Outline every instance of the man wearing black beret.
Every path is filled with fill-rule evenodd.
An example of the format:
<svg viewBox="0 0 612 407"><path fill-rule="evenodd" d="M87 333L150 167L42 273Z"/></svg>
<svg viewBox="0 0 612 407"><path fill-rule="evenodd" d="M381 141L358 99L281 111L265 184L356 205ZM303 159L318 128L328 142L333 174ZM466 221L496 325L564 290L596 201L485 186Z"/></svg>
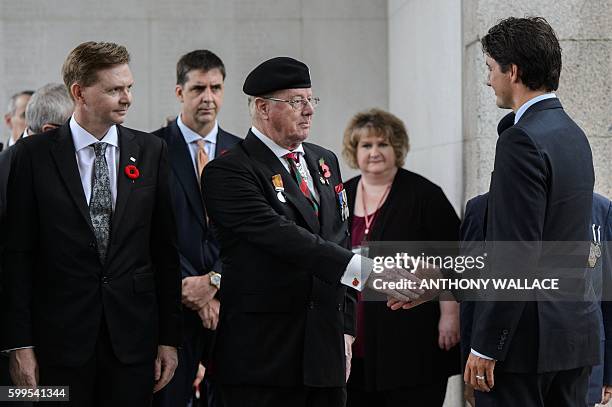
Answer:
<svg viewBox="0 0 612 407"><path fill-rule="evenodd" d="M346 400L345 384L350 368L350 349L355 332L356 291L370 284L371 261L349 251L348 210L337 158L332 152L314 144L306 143L318 98L313 97L309 69L304 63L288 57L279 57L263 62L247 76L243 89L248 96L252 126L245 139L225 155L209 163L202 177L204 198L208 213L218 232L224 271L215 363L226 406L343 406ZM384 293L399 298L415 298L414 292L388 292Z"/></svg>

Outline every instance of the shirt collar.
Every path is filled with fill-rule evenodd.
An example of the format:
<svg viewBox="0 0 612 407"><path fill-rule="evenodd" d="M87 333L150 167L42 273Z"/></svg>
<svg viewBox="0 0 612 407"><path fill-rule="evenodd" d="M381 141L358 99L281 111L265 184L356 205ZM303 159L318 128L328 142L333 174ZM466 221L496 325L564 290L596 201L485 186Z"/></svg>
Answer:
<svg viewBox="0 0 612 407"><path fill-rule="evenodd" d="M213 128L207 135L203 137L198 134L191 129L186 125L184 123L181 118L180 114L177 119L177 124L187 144L193 143L203 139L207 142L214 144L216 144L217 137L219 129L218 123L216 120Z"/></svg>
<svg viewBox="0 0 612 407"><path fill-rule="evenodd" d="M305 154L302 143L292 151L280 146L254 126L252 126L251 129L252 133L260 140L279 158L283 158L287 153L296 152L303 154Z"/></svg>
<svg viewBox="0 0 612 407"><path fill-rule="evenodd" d="M101 140L98 139L79 125L73 115L70 120L69 124L74 145L77 152L98 142L104 142L117 148L119 147L118 138L118 134L116 125L111 126L107 132Z"/></svg>
<svg viewBox="0 0 612 407"><path fill-rule="evenodd" d="M515 115L514 124L518 123L518 122L527 109L536 103L543 100L548 99L555 98L557 97L555 93L545 93L545 94L537 96L529 100L522 105L517 111Z"/></svg>
<svg viewBox="0 0 612 407"><path fill-rule="evenodd" d="M27 126L23 133L21 137L21 138L25 138L29 136L28 130Z"/></svg>

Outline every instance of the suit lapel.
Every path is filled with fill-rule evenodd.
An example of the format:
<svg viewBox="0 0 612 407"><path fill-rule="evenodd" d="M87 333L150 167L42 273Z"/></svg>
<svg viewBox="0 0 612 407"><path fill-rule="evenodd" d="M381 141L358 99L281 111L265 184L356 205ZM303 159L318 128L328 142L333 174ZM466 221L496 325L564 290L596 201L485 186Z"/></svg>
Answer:
<svg viewBox="0 0 612 407"><path fill-rule="evenodd" d="M284 191L288 202L292 204L302 216L307 225L313 233L318 234L320 229L320 225L310 202L304 196L300 190L295 180L270 149L266 146L250 131L249 132L243 143L243 145L249 155L261 163L268 173L268 181L271 185L273 175L280 174L283 180Z"/></svg>
<svg viewBox="0 0 612 407"><path fill-rule="evenodd" d="M204 211L200 188L198 184L189 148L175 120L169 126L170 136L168 139L168 151L171 166L176 175L176 177L183 188L190 204L202 227L205 228L205 224Z"/></svg>
<svg viewBox="0 0 612 407"><path fill-rule="evenodd" d="M119 167L117 173L117 195L115 209L112 220L111 239L119 226L127 204L134 183L124 174L124 168L128 165L132 164L139 167L139 147L133 135L129 130L117 125L118 137L119 141L120 159Z"/></svg>
<svg viewBox="0 0 612 407"><path fill-rule="evenodd" d="M228 142L229 142L229 138L226 133L225 131L220 128L219 128L217 136L217 142L215 154L215 158L217 158L224 154L224 153L232 147Z"/></svg>
<svg viewBox="0 0 612 407"><path fill-rule="evenodd" d="M58 129L56 142L52 150L52 154L58 169L60 175L69 193L76 205L93 234L93 228L90 215L77 164L76 159L75 149L70 130L69 121Z"/></svg>

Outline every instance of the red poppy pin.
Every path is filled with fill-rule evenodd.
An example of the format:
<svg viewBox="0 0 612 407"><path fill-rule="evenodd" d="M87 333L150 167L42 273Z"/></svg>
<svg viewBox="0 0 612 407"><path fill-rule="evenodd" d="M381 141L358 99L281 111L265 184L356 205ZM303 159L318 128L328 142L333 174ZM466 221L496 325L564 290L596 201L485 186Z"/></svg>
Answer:
<svg viewBox="0 0 612 407"><path fill-rule="evenodd" d="M329 179L331 176L331 172L329 166L324 162L326 161L322 158L319 159L320 180L322 184L328 184L329 186Z"/></svg>
<svg viewBox="0 0 612 407"><path fill-rule="evenodd" d="M125 167L124 171L127 177L132 180L133 183L138 177L139 179L140 174L138 168L134 165L130 164Z"/></svg>
<svg viewBox="0 0 612 407"><path fill-rule="evenodd" d="M222 156L226 154L229 150L228 149L224 149L220 151L220 156Z"/></svg>

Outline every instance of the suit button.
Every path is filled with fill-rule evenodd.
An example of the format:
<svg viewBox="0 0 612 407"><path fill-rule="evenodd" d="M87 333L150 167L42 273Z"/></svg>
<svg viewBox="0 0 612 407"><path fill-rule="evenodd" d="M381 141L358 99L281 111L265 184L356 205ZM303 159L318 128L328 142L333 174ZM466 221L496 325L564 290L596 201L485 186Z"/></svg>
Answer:
<svg viewBox="0 0 612 407"><path fill-rule="evenodd" d="M337 308L339 312L340 310L341 312L342 308L341 304L337 304Z"/></svg>
<svg viewBox="0 0 612 407"><path fill-rule="evenodd" d="M109 280L110 281L109 277L105 276L103 276L102 279L102 283L104 284L108 284Z"/></svg>
<svg viewBox="0 0 612 407"><path fill-rule="evenodd" d="M89 243L89 247L92 249L95 249L96 247L96 245L94 241L92 241Z"/></svg>
<svg viewBox="0 0 612 407"><path fill-rule="evenodd" d="M506 335L510 332L506 329L505 329L501 332L505 335Z"/></svg>
<svg viewBox="0 0 612 407"><path fill-rule="evenodd" d="M308 308L313 309L314 309L314 301L310 301L308 305Z"/></svg>
<svg viewBox="0 0 612 407"><path fill-rule="evenodd" d="M498 350L502 350L503 348L502 344L501 346L500 344L497 348Z"/></svg>

